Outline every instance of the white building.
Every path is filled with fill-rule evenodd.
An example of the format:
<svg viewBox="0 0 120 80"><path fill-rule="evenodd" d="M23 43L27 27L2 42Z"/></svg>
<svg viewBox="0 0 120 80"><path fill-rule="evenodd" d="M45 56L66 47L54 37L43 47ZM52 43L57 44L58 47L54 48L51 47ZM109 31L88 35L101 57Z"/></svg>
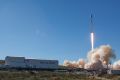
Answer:
<svg viewBox="0 0 120 80"><path fill-rule="evenodd" d="M5 59L5 65L9 66L10 67L19 67L23 68L26 67L25 61L25 57L13 57L7 56Z"/></svg>
<svg viewBox="0 0 120 80"><path fill-rule="evenodd" d="M31 59L25 59L25 57L13 57L7 56L5 59L5 65L7 65L9 67L24 68L34 68L47 69L57 69L58 67L58 60L45 60Z"/></svg>
<svg viewBox="0 0 120 80"><path fill-rule="evenodd" d="M44 60L30 59L26 59L26 65L31 68L39 68L50 69L54 69L58 68L58 61L56 60Z"/></svg>

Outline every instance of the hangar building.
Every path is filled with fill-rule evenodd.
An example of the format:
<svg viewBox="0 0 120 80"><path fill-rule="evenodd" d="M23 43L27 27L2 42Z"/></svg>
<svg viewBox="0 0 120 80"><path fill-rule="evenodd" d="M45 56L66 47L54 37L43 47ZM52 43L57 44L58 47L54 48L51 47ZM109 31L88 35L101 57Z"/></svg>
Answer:
<svg viewBox="0 0 120 80"><path fill-rule="evenodd" d="M12 67L17 68L15 67L20 68L34 68L47 69L57 69L58 67L58 60L46 60L32 59L25 59L25 57L15 57L7 56L5 59L5 65L9 67Z"/></svg>

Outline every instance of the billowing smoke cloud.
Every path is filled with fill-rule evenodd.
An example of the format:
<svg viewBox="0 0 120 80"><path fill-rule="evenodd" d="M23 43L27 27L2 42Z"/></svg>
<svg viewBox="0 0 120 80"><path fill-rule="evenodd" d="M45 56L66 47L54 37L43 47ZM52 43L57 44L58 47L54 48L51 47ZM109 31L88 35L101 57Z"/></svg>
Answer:
<svg viewBox="0 0 120 80"><path fill-rule="evenodd" d="M94 62L89 62L85 64L84 68L87 69L92 70L103 69L103 66L101 61L99 60L98 60Z"/></svg>
<svg viewBox="0 0 120 80"><path fill-rule="evenodd" d="M85 62L83 59L79 59L78 61L71 61L65 60L64 62L64 66L67 66L73 68L84 68Z"/></svg>
<svg viewBox="0 0 120 80"><path fill-rule="evenodd" d="M113 57L114 60L116 56L115 56L114 52L110 46L108 45L102 45L104 46L100 46L100 47L95 49L95 50L89 52L88 54L88 58L90 62L93 62L98 60L102 61L103 64L108 64Z"/></svg>
<svg viewBox="0 0 120 80"><path fill-rule="evenodd" d="M82 58L82 61L81 59L77 61L66 61L68 60L64 61L64 66L73 67L78 67L88 69L99 69L104 68L105 65L108 65L112 58L113 59L116 57L113 50L112 49L109 45L103 45L99 47L89 52L88 51L87 60L89 61L85 62Z"/></svg>

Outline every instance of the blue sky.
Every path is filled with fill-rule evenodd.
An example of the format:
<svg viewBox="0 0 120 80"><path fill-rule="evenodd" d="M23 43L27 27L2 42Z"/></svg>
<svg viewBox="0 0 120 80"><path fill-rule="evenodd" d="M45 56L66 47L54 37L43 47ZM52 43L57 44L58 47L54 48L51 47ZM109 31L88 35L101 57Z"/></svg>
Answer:
<svg viewBox="0 0 120 80"><path fill-rule="evenodd" d="M120 1L118 0L0 0L0 59L4 59L5 56L24 56L27 58L48 59L58 59L61 65L65 59L72 60L77 60L80 58L86 58L87 52L91 49L90 42L90 28L89 30L90 14L93 13L94 15L94 21L95 43L95 47L99 47L100 45L107 44L111 45L113 49L114 49L117 56L116 60L120 58L120 26Z"/></svg>

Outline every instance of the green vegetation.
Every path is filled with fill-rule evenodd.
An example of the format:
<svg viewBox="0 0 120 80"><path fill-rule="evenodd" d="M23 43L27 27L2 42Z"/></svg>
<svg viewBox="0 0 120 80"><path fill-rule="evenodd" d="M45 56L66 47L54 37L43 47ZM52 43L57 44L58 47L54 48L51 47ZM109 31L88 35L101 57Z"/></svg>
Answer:
<svg viewBox="0 0 120 80"><path fill-rule="evenodd" d="M57 72L43 71L36 72L35 70L34 72L28 71L0 71L0 80L103 80L99 78L99 79L95 77L85 75L81 74L67 73L61 72ZM110 80L116 80L111 78L113 77L114 78L118 76L112 77L114 76L110 77L110 76L108 77L112 79ZM120 79L115 79L118 80Z"/></svg>

